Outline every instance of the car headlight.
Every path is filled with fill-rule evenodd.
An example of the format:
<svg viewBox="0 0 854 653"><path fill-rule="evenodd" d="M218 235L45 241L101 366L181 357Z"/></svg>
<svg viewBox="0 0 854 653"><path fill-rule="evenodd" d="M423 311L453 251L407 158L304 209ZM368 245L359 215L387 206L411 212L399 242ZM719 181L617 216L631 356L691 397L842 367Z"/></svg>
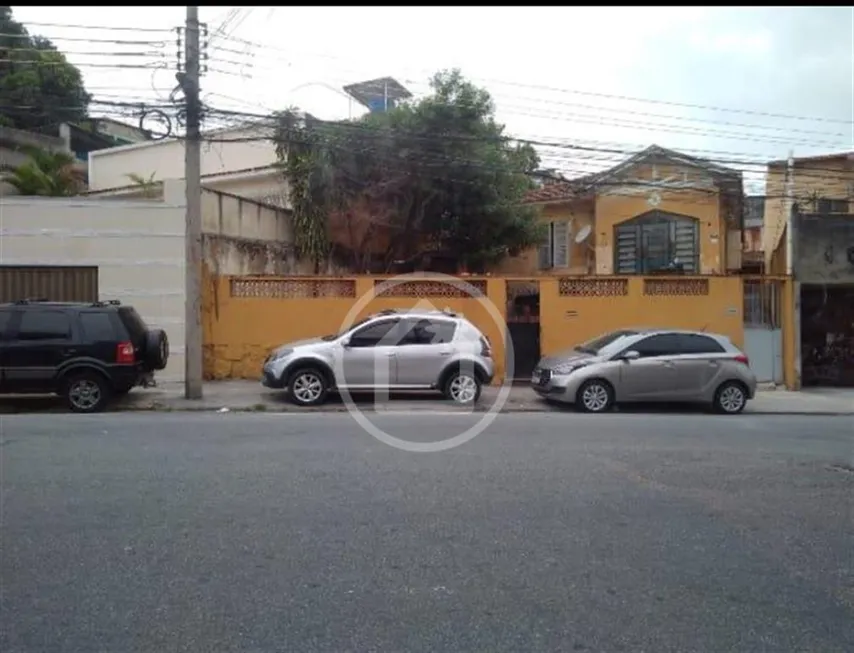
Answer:
<svg viewBox="0 0 854 653"><path fill-rule="evenodd" d="M587 365L587 363L564 363L553 367L553 374L567 375Z"/></svg>
<svg viewBox="0 0 854 653"><path fill-rule="evenodd" d="M293 351L293 349L287 348L285 349L280 349L275 351L270 355L269 360L270 362L284 358L290 355Z"/></svg>

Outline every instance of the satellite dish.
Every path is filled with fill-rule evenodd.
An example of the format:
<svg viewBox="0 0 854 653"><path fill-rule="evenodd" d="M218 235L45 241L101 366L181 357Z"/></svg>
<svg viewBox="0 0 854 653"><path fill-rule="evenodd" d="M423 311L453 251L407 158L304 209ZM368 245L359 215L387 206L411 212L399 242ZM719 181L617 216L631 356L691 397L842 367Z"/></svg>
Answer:
<svg viewBox="0 0 854 653"><path fill-rule="evenodd" d="M590 225L584 225L578 232L575 237L575 242L579 244L585 241L589 237L592 230Z"/></svg>

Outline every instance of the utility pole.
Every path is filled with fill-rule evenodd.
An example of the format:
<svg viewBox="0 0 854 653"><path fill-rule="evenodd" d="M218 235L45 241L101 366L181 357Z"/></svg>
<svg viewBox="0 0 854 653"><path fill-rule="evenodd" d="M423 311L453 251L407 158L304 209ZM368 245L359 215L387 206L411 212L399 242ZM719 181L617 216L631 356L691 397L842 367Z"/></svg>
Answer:
<svg viewBox="0 0 854 653"><path fill-rule="evenodd" d="M185 45L185 72L182 84L185 98L186 122L185 157L186 212L185 229L185 398L190 399L201 399L203 395L203 375L201 306L203 250L202 245L200 134L200 29L197 6L186 6Z"/></svg>
<svg viewBox="0 0 854 653"><path fill-rule="evenodd" d="M794 219L794 151L790 150L787 160L787 164L785 176L784 194L785 198L784 204L786 232L785 250L786 260L785 274L790 277L793 273L794 265L794 247L795 235L793 232L795 228Z"/></svg>

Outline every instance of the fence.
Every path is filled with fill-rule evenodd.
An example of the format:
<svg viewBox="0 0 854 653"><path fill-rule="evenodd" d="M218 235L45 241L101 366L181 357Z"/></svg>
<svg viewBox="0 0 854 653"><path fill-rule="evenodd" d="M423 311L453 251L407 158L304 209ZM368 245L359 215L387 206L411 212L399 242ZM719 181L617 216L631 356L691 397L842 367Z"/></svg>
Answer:
<svg viewBox="0 0 854 653"><path fill-rule="evenodd" d="M207 378L258 378L262 362L271 349L284 343L339 332L348 318L357 319L367 314L390 308L432 307L462 313L482 330L493 344L496 363L496 383L505 375L505 353L508 283L523 281L539 286L540 353L548 356L610 330L629 326L682 328L711 331L729 336L737 345L744 346L745 319L751 319L754 291L739 277L546 277L521 279L505 277L463 277L473 295L440 279L426 277L383 288L386 277L262 277L208 276L204 294L205 370ZM781 309L791 297L780 289L792 287L777 279L775 306L786 331L789 312ZM790 362L794 351L793 339L787 348Z"/></svg>

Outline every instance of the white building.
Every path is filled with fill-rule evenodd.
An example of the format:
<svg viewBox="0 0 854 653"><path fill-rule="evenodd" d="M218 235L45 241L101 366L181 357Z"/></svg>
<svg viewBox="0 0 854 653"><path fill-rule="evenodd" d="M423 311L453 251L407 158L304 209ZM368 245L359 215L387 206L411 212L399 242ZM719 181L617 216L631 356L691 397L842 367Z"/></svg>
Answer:
<svg viewBox="0 0 854 653"><path fill-rule="evenodd" d="M269 126L244 126L206 133L201 146L201 174L204 187L284 207L288 206L286 184L280 171L272 166L278 162ZM119 196L139 189L130 176L156 181L184 179L185 148L183 139L165 139L138 143L95 151L89 154L89 193Z"/></svg>
<svg viewBox="0 0 854 653"><path fill-rule="evenodd" d="M170 342L170 358L166 369L156 375L159 381L182 381L184 376L184 308L185 304L184 187L180 181L165 184L163 201L75 198L8 197L0 198L0 265L7 269L22 266L61 266L69 268L97 267L97 299L115 299L134 306L150 326L165 329Z"/></svg>

